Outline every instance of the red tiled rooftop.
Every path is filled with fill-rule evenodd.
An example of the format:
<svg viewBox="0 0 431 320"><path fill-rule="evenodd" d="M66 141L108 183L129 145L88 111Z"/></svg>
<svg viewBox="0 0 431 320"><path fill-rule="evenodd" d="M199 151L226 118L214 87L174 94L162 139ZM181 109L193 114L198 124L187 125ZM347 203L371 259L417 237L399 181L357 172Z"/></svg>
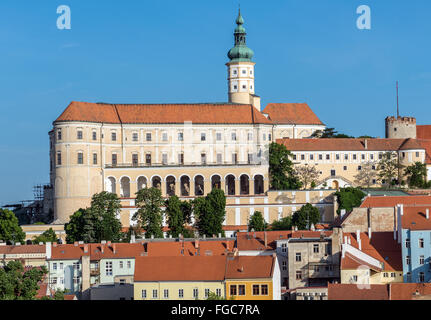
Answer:
<svg viewBox="0 0 431 320"><path fill-rule="evenodd" d="M328 283L328 300L389 300L389 290L387 285L370 285L370 289L361 289L355 284L336 284Z"/></svg>
<svg viewBox="0 0 431 320"><path fill-rule="evenodd" d="M275 257L271 256L237 256L234 258L228 258L227 261L226 275L226 279L241 279L264 278L271 278L274 270Z"/></svg>
<svg viewBox="0 0 431 320"><path fill-rule="evenodd" d="M412 207L405 206L403 209L403 215L401 219L402 229L419 230L431 230L431 205L426 206L418 206ZM426 209L429 209L430 215L430 219L426 219Z"/></svg>
<svg viewBox="0 0 431 320"><path fill-rule="evenodd" d="M375 207L379 208L380 207L394 207L399 204L410 205L431 205L431 196L419 195L421 196L374 196L366 197L360 207L362 208Z"/></svg>
<svg viewBox="0 0 431 320"><path fill-rule="evenodd" d="M277 139L277 143L284 145L290 151L366 151L364 150L373 151L383 151L381 152L400 150L424 149L417 140L413 139L367 139L367 150L365 147L365 139L349 139L345 138L337 139L328 139L325 138L321 139Z"/></svg>
<svg viewBox="0 0 431 320"><path fill-rule="evenodd" d="M157 257L140 257L135 260L135 269L134 280L135 282L156 281L222 281L224 280L226 260L227 256L179 256L161 256Z"/></svg>
<svg viewBox="0 0 431 320"><path fill-rule="evenodd" d="M320 120L306 103L269 103L262 112L269 115L268 119L277 124L293 124L324 125Z"/></svg>
<svg viewBox="0 0 431 320"><path fill-rule="evenodd" d="M360 233L361 241L361 251L379 261L384 263L384 271L402 271L402 265L401 246L394 238L393 232L373 232L370 239L367 233ZM345 233L344 236L350 237L351 245L359 250L359 245L356 237L356 233ZM343 263L348 264L347 260ZM353 265L352 261L349 262ZM347 265L344 266L348 269Z"/></svg>
<svg viewBox="0 0 431 320"><path fill-rule="evenodd" d="M431 139L431 125L417 125L416 128L417 138L420 139Z"/></svg>
<svg viewBox="0 0 431 320"><path fill-rule="evenodd" d="M256 123L265 124L271 124L271 122L261 113L251 105L235 104L110 104L79 102L73 101L60 116L55 122L74 121L103 123L144 124L162 124L191 122L197 124L214 124L218 123L229 124L252 124Z"/></svg>
<svg viewBox="0 0 431 320"><path fill-rule="evenodd" d="M0 254L19 254L32 253L36 254L41 253L45 253L46 249L45 243L44 245L5 245L0 246Z"/></svg>
<svg viewBox="0 0 431 320"><path fill-rule="evenodd" d="M165 241L157 242L148 242L146 245L148 256L183 256L182 250L184 250L184 256L192 256L199 255L203 256L208 255L225 255L228 251L232 252L234 247L235 241L233 240L225 241L227 240L199 240L198 242L194 241L164 242Z"/></svg>

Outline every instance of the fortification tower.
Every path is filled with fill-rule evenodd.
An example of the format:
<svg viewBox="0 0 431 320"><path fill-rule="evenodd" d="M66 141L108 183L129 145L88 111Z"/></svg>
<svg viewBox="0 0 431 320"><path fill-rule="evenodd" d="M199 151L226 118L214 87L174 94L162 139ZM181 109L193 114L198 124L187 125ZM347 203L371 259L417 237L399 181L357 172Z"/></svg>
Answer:
<svg viewBox="0 0 431 320"><path fill-rule="evenodd" d="M413 117L399 117L401 116L396 117L392 116L385 119L385 127L386 131L385 136L390 139L402 139L411 138L416 139L417 135L416 130L416 119Z"/></svg>

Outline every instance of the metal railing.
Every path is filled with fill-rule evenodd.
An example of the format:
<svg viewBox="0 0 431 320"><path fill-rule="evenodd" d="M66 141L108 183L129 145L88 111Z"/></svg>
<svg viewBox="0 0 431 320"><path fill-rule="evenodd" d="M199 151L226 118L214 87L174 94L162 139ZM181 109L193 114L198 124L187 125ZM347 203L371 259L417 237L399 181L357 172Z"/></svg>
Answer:
<svg viewBox="0 0 431 320"><path fill-rule="evenodd" d="M234 162L210 162L202 162L180 163L127 163L109 164L105 164L105 169L124 168L147 168L151 167L155 168L160 167L194 167L211 166L215 167L228 166L247 166L251 165L255 166L264 164L261 161L257 162L242 161Z"/></svg>

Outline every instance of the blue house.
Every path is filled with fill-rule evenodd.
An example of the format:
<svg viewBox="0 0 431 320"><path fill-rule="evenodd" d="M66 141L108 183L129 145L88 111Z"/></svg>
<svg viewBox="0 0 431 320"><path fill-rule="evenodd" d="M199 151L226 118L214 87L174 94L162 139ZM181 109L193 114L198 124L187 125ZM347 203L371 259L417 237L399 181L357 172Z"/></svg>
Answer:
<svg viewBox="0 0 431 320"><path fill-rule="evenodd" d="M430 213L431 205L427 206L408 206L398 205L397 210L397 230L393 232L401 246L402 250L403 268L403 272L404 282L409 283L424 283L431 282L431 224Z"/></svg>

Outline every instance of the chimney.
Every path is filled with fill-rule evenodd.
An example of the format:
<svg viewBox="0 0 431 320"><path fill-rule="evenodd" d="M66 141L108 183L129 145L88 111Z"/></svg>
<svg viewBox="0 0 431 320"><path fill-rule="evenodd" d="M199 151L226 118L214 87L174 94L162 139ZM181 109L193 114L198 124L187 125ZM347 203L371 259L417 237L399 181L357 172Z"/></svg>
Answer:
<svg viewBox="0 0 431 320"><path fill-rule="evenodd" d="M101 252L103 255L104 251L104 244L101 244Z"/></svg>
<svg viewBox="0 0 431 320"><path fill-rule="evenodd" d="M426 219L429 220L429 210L427 207L426 212Z"/></svg>
<svg viewBox="0 0 431 320"><path fill-rule="evenodd" d="M51 242L46 242L46 259L51 259L52 251Z"/></svg>
<svg viewBox="0 0 431 320"><path fill-rule="evenodd" d="M198 249L199 247L199 239L196 239L195 242L195 249Z"/></svg>
<svg viewBox="0 0 431 320"><path fill-rule="evenodd" d="M346 236L344 236L344 243L347 244L348 243L348 239L347 241L348 237Z"/></svg>
<svg viewBox="0 0 431 320"><path fill-rule="evenodd" d="M152 233L151 238L152 239L154 239L154 235Z"/></svg>
<svg viewBox="0 0 431 320"><path fill-rule="evenodd" d="M84 244L84 253L88 253L88 244Z"/></svg>
<svg viewBox="0 0 431 320"><path fill-rule="evenodd" d="M57 242L53 242L52 245L53 247L57 247Z"/></svg>
<svg viewBox="0 0 431 320"><path fill-rule="evenodd" d="M218 235L218 238L221 238L222 234L220 232Z"/></svg>
<svg viewBox="0 0 431 320"><path fill-rule="evenodd" d="M229 245L229 241L226 241L226 248L228 252L230 250Z"/></svg>
<svg viewBox="0 0 431 320"><path fill-rule="evenodd" d="M400 206L400 215L403 216L403 209L404 205L402 204L398 205Z"/></svg>
<svg viewBox="0 0 431 320"><path fill-rule="evenodd" d="M77 247L79 243L76 241L74 243L75 248L76 247Z"/></svg>
<svg viewBox="0 0 431 320"><path fill-rule="evenodd" d="M78 244L80 245L84 244L84 241L79 241Z"/></svg>
<svg viewBox="0 0 431 320"><path fill-rule="evenodd" d="M364 141L364 146L367 151L368 148L368 141L366 138Z"/></svg>
<svg viewBox="0 0 431 320"><path fill-rule="evenodd" d="M132 233L130 241L130 243L135 243L136 242L136 238L134 233Z"/></svg>
<svg viewBox="0 0 431 320"><path fill-rule="evenodd" d="M101 243L101 244L105 245L103 244L106 244L106 240L102 240Z"/></svg>
<svg viewBox="0 0 431 320"><path fill-rule="evenodd" d="M267 237L267 233L265 230L264 235L264 241L265 249L267 246L267 240L268 242Z"/></svg>
<svg viewBox="0 0 431 320"><path fill-rule="evenodd" d="M110 246L111 246L111 241L107 241L107 245Z"/></svg>
<svg viewBox="0 0 431 320"><path fill-rule="evenodd" d="M345 209L341 209L340 215L342 219L346 213L346 210Z"/></svg>
<svg viewBox="0 0 431 320"><path fill-rule="evenodd" d="M39 242L39 245L44 245L44 243L43 242Z"/></svg>
<svg viewBox="0 0 431 320"><path fill-rule="evenodd" d="M370 226L368 229L368 236L371 241L372 235L372 231Z"/></svg>
<svg viewBox="0 0 431 320"><path fill-rule="evenodd" d="M361 241L360 234L360 230L357 230L356 234L356 238L358 243L358 247L361 252L362 250Z"/></svg>
<svg viewBox="0 0 431 320"><path fill-rule="evenodd" d="M117 248L115 242L112 247L113 253L116 254L117 252Z"/></svg>

